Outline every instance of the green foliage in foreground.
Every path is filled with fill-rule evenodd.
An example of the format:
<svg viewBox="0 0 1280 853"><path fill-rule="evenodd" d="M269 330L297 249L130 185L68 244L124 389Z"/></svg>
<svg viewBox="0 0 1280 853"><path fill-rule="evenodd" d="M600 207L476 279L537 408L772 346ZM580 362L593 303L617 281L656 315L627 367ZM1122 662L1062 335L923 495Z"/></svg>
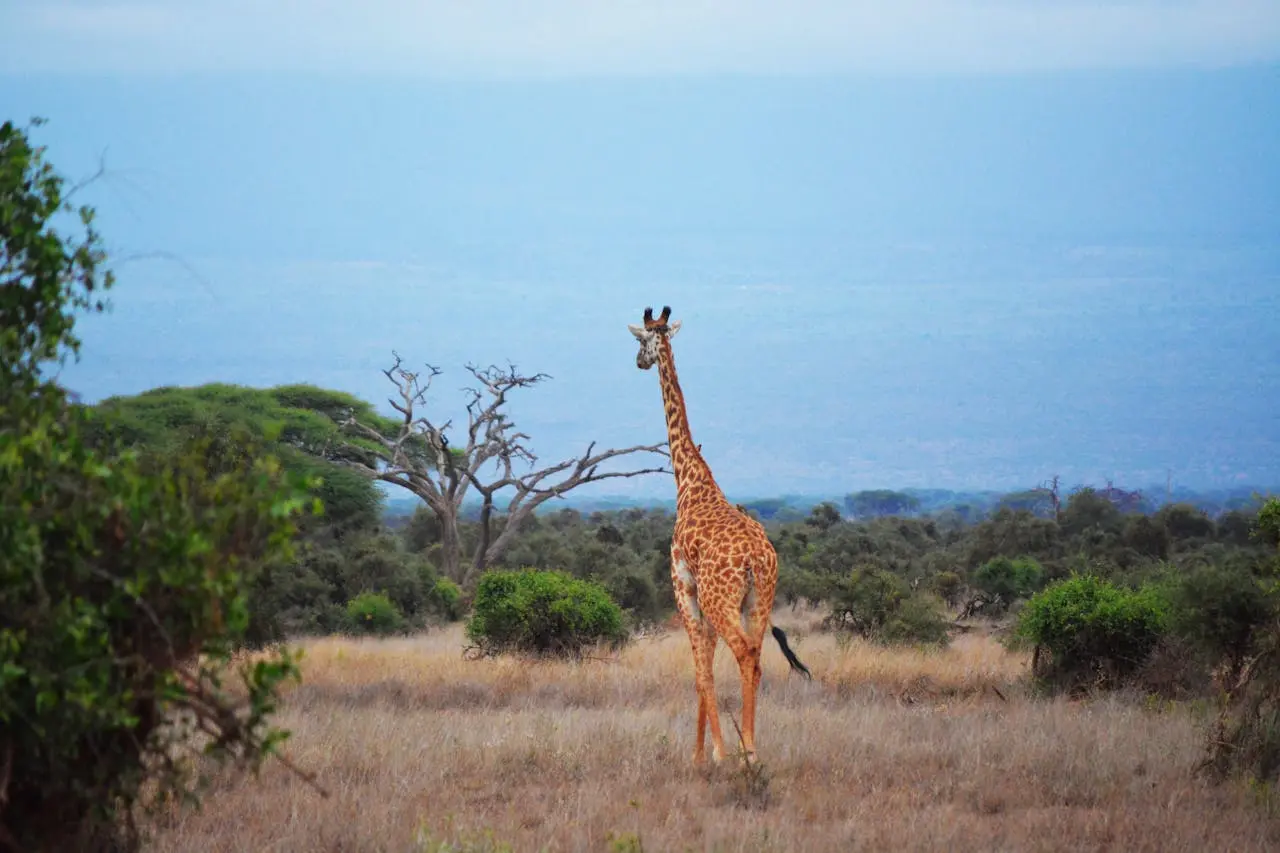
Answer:
<svg viewBox="0 0 1280 853"><path fill-rule="evenodd" d="M466 628L470 640L487 653L514 651L545 655L576 656L599 644L617 647L625 643L628 635L624 627L622 610L598 583L574 578L563 572L526 569L517 571L490 571L481 577L474 601L474 613Z"/></svg>
<svg viewBox="0 0 1280 853"><path fill-rule="evenodd" d="M292 654L283 649L232 671L231 650L248 625L248 588L265 566L288 558L296 520L307 503L303 484L285 474L273 458L260 453L211 477L207 463L217 452L200 442L165 455L120 453L87 445L83 410L70 405L62 388L42 375L48 365L78 351L73 329L76 310L103 306L95 294L111 285L89 208L74 211L64 202L63 183L20 129L5 122L0 136L0 846L35 851L132 850L140 843L131 816L144 791L160 801L193 793L187 758L196 751L256 768L287 735L269 725L281 682L298 674ZM59 217L77 217L85 236L76 244L54 227ZM237 698L227 695L233 676Z"/></svg>
<svg viewBox="0 0 1280 853"><path fill-rule="evenodd" d="M22 438L0 433L0 549L6 556L0 581L0 720L4 725L6 758L13 760L4 821L23 844L41 850L72 841L66 833L99 833L114 827L149 779L160 783L163 795L188 791L188 781L176 756L197 748L192 729L166 726L166 716L186 709L211 734L201 750L258 764L285 736L268 725L279 683L298 674L291 653L284 649L235 674L248 701L239 711L225 693L233 647L247 627L250 582L266 563L286 559L302 497L269 457L245 471L209 479L197 452L156 466L129 455L106 460L84 449L72 425L36 417Z"/></svg>

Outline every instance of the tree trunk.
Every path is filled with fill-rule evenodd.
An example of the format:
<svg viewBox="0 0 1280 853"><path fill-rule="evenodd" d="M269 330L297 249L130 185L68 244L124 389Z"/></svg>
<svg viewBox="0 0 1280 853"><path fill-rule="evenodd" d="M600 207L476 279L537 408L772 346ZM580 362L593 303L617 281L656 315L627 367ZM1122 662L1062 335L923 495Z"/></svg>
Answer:
<svg viewBox="0 0 1280 853"><path fill-rule="evenodd" d="M493 505L491 492L482 492L483 500L479 518L480 536L474 554L472 564L463 579L462 585L464 586L482 574L487 567L489 546L491 538L491 522Z"/></svg>
<svg viewBox="0 0 1280 853"><path fill-rule="evenodd" d="M493 542L488 545L484 560L486 566L496 561L507 548L527 517L532 513L534 506L529 504L525 504L506 517L503 530Z"/></svg>
<svg viewBox="0 0 1280 853"><path fill-rule="evenodd" d="M461 549L462 545L457 522L456 512L451 505L444 509L433 505L432 509L436 514L441 524L441 570L448 579L460 584L463 580L463 571L461 567Z"/></svg>

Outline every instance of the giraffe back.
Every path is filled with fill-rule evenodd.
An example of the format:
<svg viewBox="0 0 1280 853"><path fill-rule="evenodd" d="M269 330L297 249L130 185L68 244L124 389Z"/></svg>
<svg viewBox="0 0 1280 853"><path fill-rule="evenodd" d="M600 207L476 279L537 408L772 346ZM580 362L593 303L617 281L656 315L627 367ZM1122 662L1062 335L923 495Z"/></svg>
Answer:
<svg viewBox="0 0 1280 853"><path fill-rule="evenodd" d="M720 500L692 506L678 512L673 541L700 587L714 583L746 582L747 578L738 576L750 571L752 584L759 586L767 584L771 591L778 571L776 554L764 528L759 522L726 501Z"/></svg>

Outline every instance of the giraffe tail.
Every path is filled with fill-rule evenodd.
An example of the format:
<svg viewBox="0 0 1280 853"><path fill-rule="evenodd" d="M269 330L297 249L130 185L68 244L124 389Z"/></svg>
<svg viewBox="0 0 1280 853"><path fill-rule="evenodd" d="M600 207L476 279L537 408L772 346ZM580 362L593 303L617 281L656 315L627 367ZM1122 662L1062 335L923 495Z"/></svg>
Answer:
<svg viewBox="0 0 1280 853"><path fill-rule="evenodd" d="M785 632L780 628L775 625L771 630L773 636L777 641L792 670L800 673L807 679L811 679L811 674L809 670L799 659L790 647Z"/></svg>

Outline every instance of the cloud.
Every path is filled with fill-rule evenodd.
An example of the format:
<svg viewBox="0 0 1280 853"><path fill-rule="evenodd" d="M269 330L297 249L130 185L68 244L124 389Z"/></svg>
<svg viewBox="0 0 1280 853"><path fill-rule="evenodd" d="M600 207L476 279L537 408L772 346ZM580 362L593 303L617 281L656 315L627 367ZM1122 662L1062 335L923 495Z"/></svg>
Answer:
<svg viewBox="0 0 1280 853"><path fill-rule="evenodd" d="M155 72L204 71L335 71L466 78L714 73L982 73L1056 69L1241 64L1280 60L1280 4L1271 0L773 0L319 0L6 0L0 12L0 71Z"/></svg>

